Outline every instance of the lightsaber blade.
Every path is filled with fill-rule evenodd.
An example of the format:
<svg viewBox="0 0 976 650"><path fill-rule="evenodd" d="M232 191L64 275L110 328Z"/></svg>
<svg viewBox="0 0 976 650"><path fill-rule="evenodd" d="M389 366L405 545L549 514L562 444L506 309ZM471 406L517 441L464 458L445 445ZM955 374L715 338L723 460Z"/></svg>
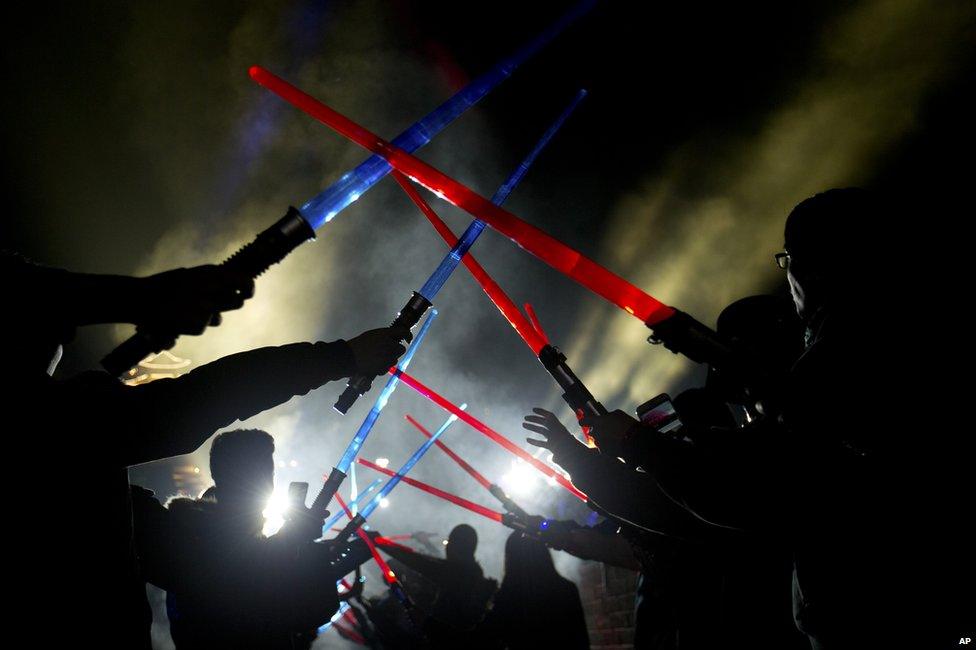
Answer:
<svg viewBox="0 0 976 650"><path fill-rule="evenodd" d="M431 305L439 292L486 227L486 223L478 219L474 219L451 248L418 292L414 292L403 308L398 313L391 326L411 329ZM496 205L502 205L522 180L536 159L570 116L586 95L586 90L580 90L571 102L546 131L527 156L493 195L491 202ZM335 411L345 414L359 396L367 392L374 378L359 375L351 377L346 388L334 405Z"/></svg>
<svg viewBox="0 0 976 650"><path fill-rule="evenodd" d="M391 477L383 487L350 521L336 538L346 539L353 531L361 527L372 513L423 456L433 444L458 418L451 414L435 433L433 437L427 441L412 454L396 473L391 473ZM457 409L463 413L467 405L463 404Z"/></svg>
<svg viewBox="0 0 976 650"><path fill-rule="evenodd" d="M424 491L480 515L502 524L503 515L486 507L409 477L403 477L402 481L406 484ZM359 458L357 462L376 471L389 475L395 474L390 470L379 466L365 459Z"/></svg>
<svg viewBox="0 0 976 650"><path fill-rule="evenodd" d="M359 505L382 483L382 479L376 479L371 483L354 499L349 504L350 508L355 512ZM330 517L323 525L323 535L327 532L331 531L333 526L335 526L343 516L344 512L340 511Z"/></svg>
<svg viewBox="0 0 976 650"><path fill-rule="evenodd" d="M490 489L492 483L440 440L436 440L435 444L467 473L486 489ZM429 440L434 435L409 414L404 417Z"/></svg>
<svg viewBox="0 0 976 650"><path fill-rule="evenodd" d="M436 440L442 435L457 421L458 417L452 414L445 421L431 437L421 445L395 473L391 474L392 477L360 512L357 517L365 521L379 505L382 500L388 496L397 485L412 469L433 445ZM462 414L467 405L463 403L458 409Z"/></svg>
<svg viewBox="0 0 976 650"><path fill-rule="evenodd" d="M537 318L530 306L526 305L527 319L507 294L477 261L471 253L461 260L492 302L518 333L563 391L562 397L573 410L578 419L586 415L605 415L608 411L592 394L569 366L565 356L554 346L549 343ZM411 183L397 171L393 176L449 246L456 240L452 232ZM584 428L584 433L589 443L590 439L588 430Z"/></svg>
<svg viewBox="0 0 976 650"><path fill-rule="evenodd" d="M374 404L345 450L336 467L343 472L349 471L351 464L364 443L397 386L398 382L392 376L375 400ZM416 352L426 335L427 331L438 314L437 310L433 309L403 356L397 365L404 370L408 368Z"/></svg>
<svg viewBox="0 0 976 650"><path fill-rule="evenodd" d="M379 553L373 541L368 534L360 527L356 529L358 535L368 547L373 558L380 569L385 581L389 584L397 583L397 578L395 573ZM346 516L352 521L355 517L350 510L340 495L336 493L336 499Z"/></svg>
<svg viewBox="0 0 976 650"><path fill-rule="evenodd" d="M517 67L532 57L576 20L587 13L595 5L595 0L586 0L576 5L523 47L459 91L443 104L395 138L392 143L406 151L415 151L426 144L454 120L474 105L512 74ZM347 172L334 184L306 202L301 209L301 213L313 228L317 229L335 217L338 213L357 199L391 171L391 166L382 156L373 155L355 168Z"/></svg>
<svg viewBox="0 0 976 650"><path fill-rule="evenodd" d="M343 601L336 613L332 616L328 622L318 628L318 634L323 634L335 624L339 620L342 618L346 610L350 608L347 602Z"/></svg>
<svg viewBox="0 0 976 650"><path fill-rule="evenodd" d="M391 171L391 165L380 156L372 155L353 169L346 172L333 184L304 203L300 210L291 206L285 216L261 234L250 244L224 263L255 278L303 242L314 238L314 232L359 198ZM596 0L585 0L575 6L541 33L510 56L470 83L396 137L392 142L405 151L417 151L511 75L523 63L532 57L576 20L591 10ZM150 354L172 346L176 338L173 333L141 330L103 357L102 366L115 376L120 376ZM272 248L267 246L269 236L274 240ZM240 256L246 252L246 259Z"/></svg>
<svg viewBox="0 0 976 650"><path fill-rule="evenodd" d="M500 501L506 511L513 513L519 516L527 516L527 514L499 485L492 483L440 440L434 443L443 451L493 496ZM426 437L432 437L431 433L410 415L405 415L406 419Z"/></svg>
<svg viewBox="0 0 976 650"><path fill-rule="evenodd" d="M393 145L319 101L264 69L256 66L251 68L251 75L254 80L304 112L361 146L384 157L394 168L446 200L484 222L563 274L633 315L650 327L674 315L674 310L587 257L513 214L499 207L435 168Z"/></svg>
<svg viewBox="0 0 976 650"><path fill-rule="evenodd" d="M324 513L346 476L352 462L364 443L384 407L397 386L398 381L392 381L392 377L387 382L374 404L345 450L338 464L333 468L310 508L312 513ZM431 311L427 319L397 365L404 369L408 367L414 355L424 339L429 328L438 314L436 309Z"/></svg>
<svg viewBox="0 0 976 650"><path fill-rule="evenodd" d="M361 527L357 526L355 530L359 537L365 542L380 570L391 592L401 603L407 611L409 619L413 625L414 604L404 589L402 584L392 569L379 553L372 539ZM337 493L336 498L343 510L350 519L350 525L360 517L358 513L355 517ZM349 535L342 535L337 539L346 539Z"/></svg>
<svg viewBox="0 0 976 650"><path fill-rule="evenodd" d="M540 331L532 327L512 300L490 276L470 252L461 261L483 289L485 293L523 340L537 356L547 341ZM398 171L394 171L393 176L405 192L451 248L459 241L452 231L419 193L414 185Z"/></svg>
<svg viewBox="0 0 976 650"><path fill-rule="evenodd" d="M395 368L391 368L390 372L399 375L402 382L417 392L464 422L524 461L536 468L540 472L554 480L565 489L582 501L587 501L586 495L572 484L566 477L541 461L487 425L483 423L410 375Z"/></svg>

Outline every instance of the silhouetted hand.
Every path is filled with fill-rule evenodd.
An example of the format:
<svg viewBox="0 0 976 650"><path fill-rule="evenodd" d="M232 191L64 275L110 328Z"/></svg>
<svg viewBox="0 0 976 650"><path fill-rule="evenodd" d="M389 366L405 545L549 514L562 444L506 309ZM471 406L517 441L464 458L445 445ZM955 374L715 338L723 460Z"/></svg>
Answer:
<svg viewBox="0 0 976 650"><path fill-rule="evenodd" d="M239 309L254 293L254 283L251 278L221 266L205 265L187 269L183 268L152 275L142 280L143 286L140 296L143 300L137 326L159 332L196 335L201 334L208 325L215 326L221 323L220 312Z"/></svg>
<svg viewBox="0 0 976 650"><path fill-rule="evenodd" d="M397 328L387 327L367 331L348 341L354 360L358 374L370 376L379 376L385 374L405 352L405 347L401 342L410 340L411 336L408 328Z"/></svg>
<svg viewBox="0 0 976 650"><path fill-rule="evenodd" d="M601 452L616 458L625 457L625 441L629 433L635 428L641 426L640 422L623 411L618 409L606 415L600 416L589 415L581 418L580 423L585 426L591 427L590 433Z"/></svg>
<svg viewBox="0 0 976 650"><path fill-rule="evenodd" d="M586 445L581 442L566 429L554 414L544 409L537 407L533 409L534 415L526 415L522 427L528 430L545 436L546 440L527 438L526 441L530 444L550 450L553 454L553 462L562 466L561 460L574 453L586 448Z"/></svg>

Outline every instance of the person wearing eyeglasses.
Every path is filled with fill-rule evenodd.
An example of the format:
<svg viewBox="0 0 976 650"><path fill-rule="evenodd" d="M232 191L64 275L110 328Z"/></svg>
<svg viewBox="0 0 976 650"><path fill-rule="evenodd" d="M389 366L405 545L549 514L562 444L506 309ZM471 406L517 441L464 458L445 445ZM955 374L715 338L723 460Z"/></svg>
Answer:
<svg viewBox="0 0 976 650"><path fill-rule="evenodd" d="M960 586L967 555L952 524L965 510L961 490L953 476L952 438L926 429L926 403L912 391L928 378L919 362L922 350L906 333L916 331L923 314L901 296L897 277L905 264L892 240L899 231L898 211L866 189L831 189L800 202L787 216L783 250L773 257L783 271L804 330L804 350L784 381L784 403L777 419L764 418L737 430L705 432L714 443L689 453L662 436L644 435L640 423L621 411L584 419L604 453L641 467L678 503L712 524L777 535L793 555L793 610L797 627L806 634L814 650L902 647L939 648L958 644L973 610L967 610Z"/></svg>

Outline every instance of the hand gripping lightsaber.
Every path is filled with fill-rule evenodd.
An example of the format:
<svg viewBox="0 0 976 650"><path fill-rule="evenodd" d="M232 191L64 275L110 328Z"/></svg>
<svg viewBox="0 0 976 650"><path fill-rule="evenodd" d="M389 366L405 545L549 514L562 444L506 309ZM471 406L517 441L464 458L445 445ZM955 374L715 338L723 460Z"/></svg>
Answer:
<svg viewBox="0 0 976 650"><path fill-rule="evenodd" d="M526 304L527 319L507 294L480 264L471 253L461 260L489 298L541 362L543 366L563 390L562 398L573 410L578 419L588 415L605 415L608 411L593 395L568 365L565 355L550 343L530 305ZM456 238L453 233L415 188L398 172L394 172L394 177L407 194L449 246L455 246Z"/></svg>
<svg viewBox="0 0 976 650"><path fill-rule="evenodd" d="M436 296L486 227L485 221L474 219L433 272L419 291L415 291L390 326L412 329L432 303ZM569 105L546 131L531 151L504 183L498 189L490 201L495 205L502 205L525 176L532 164L548 143L561 127L586 95L586 90L580 90ZM359 396L369 390L373 378L361 375L350 378L348 385L334 406L336 411L345 414Z"/></svg>
<svg viewBox="0 0 976 650"><path fill-rule="evenodd" d="M251 75L254 80L304 112L361 146L384 157L395 169L439 196L486 223L541 260L588 289L636 317L653 331L652 342L662 342L673 351L682 353L696 361L706 361L718 366L734 363L735 356L728 344L712 330L686 314L664 304L640 289L575 250L513 214L497 206L432 166L392 145L316 99L260 67L251 67Z"/></svg>
<svg viewBox="0 0 976 650"><path fill-rule="evenodd" d="M349 443L338 464L333 468L309 510L314 515L324 517L329 504L344 479L352 463L368 436L399 382L398 378L390 377L371 409ZM417 350L422 343L431 325L439 313L435 309L430 311L428 317L404 354L398 362L397 367L404 370L408 367Z"/></svg>
<svg viewBox="0 0 976 650"><path fill-rule="evenodd" d="M391 166L380 155L372 155L355 168L346 172L333 184L304 203L300 210L290 206L285 215L222 264L255 279L304 242L314 238L314 231L332 219L390 172ZM504 81L523 63L532 57L576 20L588 12L596 0L583 0L528 43L460 90L441 105L412 125L393 140L397 147L412 152L424 146L452 122ZM169 348L175 343L176 334L141 329L101 360L103 367L113 375L120 376L150 354Z"/></svg>
<svg viewBox="0 0 976 650"><path fill-rule="evenodd" d="M383 480L377 479L370 484L354 499L350 501L349 506L353 511L357 510L359 506L369 495L375 489L381 484ZM322 527L323 535L339 522L344 513L341 510L326 520Z"/></svg>

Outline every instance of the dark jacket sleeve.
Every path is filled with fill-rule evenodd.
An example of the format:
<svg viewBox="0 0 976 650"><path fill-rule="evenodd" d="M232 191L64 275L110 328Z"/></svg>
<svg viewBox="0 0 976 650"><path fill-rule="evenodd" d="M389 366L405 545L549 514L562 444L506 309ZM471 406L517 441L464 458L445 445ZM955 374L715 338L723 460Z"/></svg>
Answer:
<svg viewBox="0 0 976 650"><path fill-rule="evenodd" d="M143 386L120 388L105 415L115 420L113 428L122 438L116 441L124 465L132 465L193 451L218 429L283 403L297 395L303 395L328 382L349 376L354 370L353 356L345 340L329 343L298 343L275 347L266 347L227 356L205 365L177 379L162 379Z"/></svg>
<svg viewBox="0 0 976 650"><path fill-rule="evenodd" d="M596 450L582 447L569 455L560 457L557 462L568 471L574 484L586 493L589 500L600 509L623 521L651 531L687 539L698 539L704 534L703 525L662 490L652 475L638 471Z"/></svg>
<svg viewBox="0 0 976 650"><path fill-rule="evenodd" d="M380 546L380 550L388 554L408 567L416 571L436 584L441 585L448 580L453 569L446 560L432 557L395 546Z"/></svg>

